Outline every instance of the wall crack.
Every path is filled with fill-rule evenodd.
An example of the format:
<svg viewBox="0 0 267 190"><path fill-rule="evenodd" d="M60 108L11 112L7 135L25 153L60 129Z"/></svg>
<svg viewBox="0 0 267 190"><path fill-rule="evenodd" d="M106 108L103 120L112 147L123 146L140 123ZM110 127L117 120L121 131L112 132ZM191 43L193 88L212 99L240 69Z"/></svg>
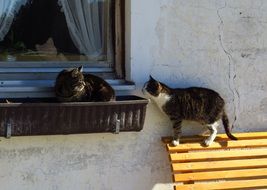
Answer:
<svg viewBox="0 0 267 190"><path fill-rule="evenodd" d="M237 76L236 71L236 67L233 61L233 58L231 52L230 54L230 50L227 50L223 42L223 35L224 21L220 13L221 11L227 7L227 4L225 0L224 2L224 6L221 7L217 9L217 14L220 23L218 27L219 31L219 43L223 51L227 57L228 59L228 79L229 81L228 86L232 94L232 101L234 105L234 117L233 126L236 122L238 114L239 115L238 111L240 106L240 95L236 86L235 81Z"/></svg>

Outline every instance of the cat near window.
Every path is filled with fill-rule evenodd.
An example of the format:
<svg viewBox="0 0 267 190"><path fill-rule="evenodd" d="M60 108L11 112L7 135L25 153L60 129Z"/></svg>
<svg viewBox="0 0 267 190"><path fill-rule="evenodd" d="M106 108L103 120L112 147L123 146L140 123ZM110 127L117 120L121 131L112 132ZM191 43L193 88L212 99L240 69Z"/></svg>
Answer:
<svg viewBox="0 0 267 190"><path fill-rule="evenodd" d="M237 138L231 134L229 125L229 121L224 107L225 103L222 97L216 92L210 89L204 88L195 87L180 89L182 88L176 88L174 89L167 86L167 85L156 80L150 76L150 80L146 82L143 88L143 92L152 100L155 102L162 112L166 114L173 123L174 134L172 143L175 146L179 145L179 141L181 136L181 125L183 120L195 121L207 127L211 134L208 138L203 141L204 145L207 146L211 145L215 138L217 134L217 128L221 119L226 133L229 138L233 140L237 140Z"/></svg>
<svg viewBox="0 0 267 190"><path fill-rule="evenodd" d="M56 79L55 88L55 92L57 99L61 102L74 102L89 101L98 102L102 101L104 102L111 101L115 100L115 92L113 88L103 79L97 76L90 74L82 74L83 66L80 67L61 71L58 75Z"/></svg>

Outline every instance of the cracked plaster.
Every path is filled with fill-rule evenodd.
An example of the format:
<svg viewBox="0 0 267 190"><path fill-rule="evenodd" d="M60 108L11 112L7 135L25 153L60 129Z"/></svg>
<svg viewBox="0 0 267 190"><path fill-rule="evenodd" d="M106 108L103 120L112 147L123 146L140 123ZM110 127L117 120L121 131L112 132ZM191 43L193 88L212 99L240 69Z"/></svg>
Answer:
<svg viewBox="0 0 267 190"><path fill-rule="evenodd" d="M201 1L195 0L166 0L159 3L157 8L152 7L153 10L157 10L158 14L154 11L155 21L152 22L154 28L143 34L136 35L133 41L133 44L141 42L143 37L150 43L146 43L149 54L140 53L136 50L133 54L133 64L136 58L141 61L143 56L145 58L142 65L143 74L133 71L133 80L137 81L141 84L149 74L172 87L179 87L200 86L210 88L218 91L227 102L226 108L231 121L234 125L234 131L238 132L245 131L256 131L267 130L264 122L266 115L261 107L267 106L261 104L262 100L267 96L266 90L267 72L266 60L267 18L267 2L260 0L253 1L251 0L219 0L213 1L205 0ZM138 28L147 23L139 23L131 27ZM193 133L193 129L190 128L189 133ZM144 22L150 22L144 18Z"/></svg>
<svg viewBox="0 0 267 190"><path fill-rule="evenodd" d="M260 0L146 0L126 1L127 7L127 45L129 74L128 78L136 82L137 86L136 94L140 95L140 88L148 78L149 74L173 87L201 86L211 88L217 91L225 98L231 122L236 118L234 131L266 131L267 111L267 46L267 1ZM149 103L144 129L141 133L122 133L118 135L106 134L74 135L66 136L13 138L9 140L0 138L0 176L1 190L36 190L59 190L63 189L96 190L169 190L173 189L170 184L172 179L167 155L160 141L160 137L172 134L170 124L154 104ZM186 133L196 133L196 128L192 127Z"/></svg>

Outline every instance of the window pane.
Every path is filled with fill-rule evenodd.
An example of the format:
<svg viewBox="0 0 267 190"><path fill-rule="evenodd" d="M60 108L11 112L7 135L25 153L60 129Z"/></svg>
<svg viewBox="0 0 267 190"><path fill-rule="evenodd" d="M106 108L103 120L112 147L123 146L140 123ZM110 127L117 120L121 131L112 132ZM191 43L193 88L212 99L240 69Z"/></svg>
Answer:
<svg viewBox="0 0 267 190"><path fill-rule="evenodd" d="M112 59L111 31L110 0L0 0L0 61L105 61L110 63Z"/></svg>

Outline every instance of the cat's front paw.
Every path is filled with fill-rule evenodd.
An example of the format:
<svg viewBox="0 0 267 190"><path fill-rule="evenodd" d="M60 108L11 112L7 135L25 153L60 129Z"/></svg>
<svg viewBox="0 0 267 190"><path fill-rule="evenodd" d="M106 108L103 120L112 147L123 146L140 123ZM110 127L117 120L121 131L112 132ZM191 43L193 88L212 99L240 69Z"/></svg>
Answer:
<svg viewBox="0 0 267 190"><path fill-rule="evenodd" d="M173 146L178 146L179 145L179 141L177 140L173 140L172 143Z"/></svg>
<svg viewBox="0 0 267 190"><path fill-rule="evenodd" d="M209 146L211 145L213 141L208 138L209 139L205 139L203 142L204 146L208 147Z"/></svg>

